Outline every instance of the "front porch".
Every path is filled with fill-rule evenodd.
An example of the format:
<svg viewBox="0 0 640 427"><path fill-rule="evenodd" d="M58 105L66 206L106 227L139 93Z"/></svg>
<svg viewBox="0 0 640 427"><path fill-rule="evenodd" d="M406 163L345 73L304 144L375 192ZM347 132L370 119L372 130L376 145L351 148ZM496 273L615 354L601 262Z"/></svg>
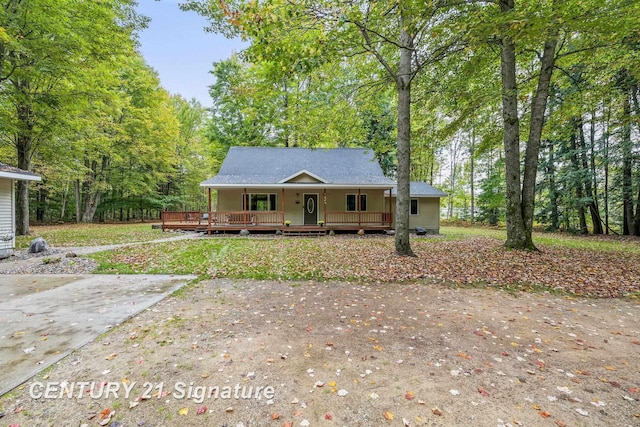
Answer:
<svg viewBox="0 0 640 427"><path fill-rule="evenodd" d="M286 234L301 234L314 232L318 234L332 230L336 232L355 232L361 229L371 232L389 230L393 228L392 216L390 212L325 212L321 220L323 224L306 225L302 224L286 224L284 211L212 211L208 212L198 211L162 211L161 216L163 230L179 230L213 233L237 233L241 230L246 229L253 232L274 232L279 230Z"/></svg>

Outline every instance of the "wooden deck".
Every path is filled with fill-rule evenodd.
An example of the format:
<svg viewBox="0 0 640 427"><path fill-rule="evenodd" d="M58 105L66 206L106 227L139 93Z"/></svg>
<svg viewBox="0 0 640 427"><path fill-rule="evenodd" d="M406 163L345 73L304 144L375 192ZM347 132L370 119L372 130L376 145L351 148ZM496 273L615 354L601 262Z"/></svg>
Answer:
<svg viewBox="0 0 640 427"><path fill-rule="evenodd" d="M253 233L274 233L279 230L284 236L312 236L325 235L331 230L340 233L356 232L361 229L367 232L381 232L392 229L391 220L391 214L387 212L328 212L326 217L330 221L325 221L325 225L309 225L293 224L286 226L283 212L209 212L191 211L175 212L163 211L161 215L163 231L170 230L178 230L204 232L211 234L236 234L245 229Z"/></svg>

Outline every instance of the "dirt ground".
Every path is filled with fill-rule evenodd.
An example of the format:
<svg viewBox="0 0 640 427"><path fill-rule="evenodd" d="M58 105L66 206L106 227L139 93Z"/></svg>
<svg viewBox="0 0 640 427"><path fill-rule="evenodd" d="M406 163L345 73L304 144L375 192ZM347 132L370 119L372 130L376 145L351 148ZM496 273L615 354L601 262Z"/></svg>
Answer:
<svg viewBox="0 0 640 427"><path fill-rule="evenodd" d="M371 284L297 282L236 281L224 279L200 282L165 300L74 353L0 400L1 425L35 426L387 426L640 426L640 305L637 300L591 299L524 293L515 295L491 289L450 288L441 284Z"/></svg>

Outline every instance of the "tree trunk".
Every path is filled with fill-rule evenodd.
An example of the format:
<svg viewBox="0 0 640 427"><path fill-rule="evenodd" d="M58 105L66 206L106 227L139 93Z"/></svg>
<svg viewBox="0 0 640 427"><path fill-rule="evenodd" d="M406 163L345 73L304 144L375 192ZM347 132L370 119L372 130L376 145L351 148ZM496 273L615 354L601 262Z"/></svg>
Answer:
<svg viewBox="0 0 640 427"><path fill-rule="evenodd" d="M551 210L550 217L552 230L557 231L560 227L558 207L558 190L555 175L555 153L553 145L553 142L549 141L549 157L547 165L547 172L549 195Z"/></svg>
<svg viewBox="0 0 640 427"><path fill-rule="evenodd" d="M603 234L603 226L599 209L598 196L598 189L596 167L595 156L596 148L595 150L596 141L595 134L596 114L594 110L591 114L590 129L590 179L591 177L589 190L591 189L591 185L593 186L592 201L593 210L590 210L592 216L593 228L593 234L597 234L599 235ZM586 155L586 148L585 150L585 157Z"/></svg>
<svg viewBox="0 0 640 427"><path fill-rule="evenodd" d="M515 44L512 38L504 37L501 42L502 113L504 130L503 139L505 157L506 191L506 217L507 239L504 246L511 248L525 248L527 243L526 231L522 213L520 170L520 150L518 106L517 97L518 93L516 77L516 61ZM514 9L514 0L500 0L501 12L508 13Z"/></svg>
<svg viewBox="0 0 640 427"><path fill-rule="evenodd" d="M30 171L31 167L31 157L33 142L33 112L30 104L26 103L17 105L17 117L20 124L18 133L15 140L16 144L18 167L26 171ZM29 235L29 181L22 180L18 180L16 184L16 235ZM28 83L20 82L16 83L17 88L21 93L26 94L29 89Z"/></svg>
<svg viewBox="0 0 640 427"><path fill-rule="evenodd" d="M532 237L535 196L535 184L539 158L540 144L551 78L555 61L555 51L557 43L557 30L550 30L544 46L538 83L532 103L530 126L524 161L524 175L520 189L520 157L519 120L518 116L515 41L509 37L503 37L501 45L501 66L505 161L506 183L506 204L507 234L506 247L518 249L536 250ZM512 12L515 7L515 0L500 0L501 13L506 14ZM559 0L554 0L554 4Z"/></svg>
<svg viewBox="0 0 640 427"><path fill-rule="evenodd" d="M470 220L472 224L475 222L475 192L474 183L475 179L474 170L475 141L475 130L473 127L472 130L470 145L470 193L471 201L470 199L471 211Z"/></svg>
<svg viewBox="0 0 640 427"><path fill-rule="evenodd" d="M602 229L592 188L592 184L594 177L592 176L587 155L586 140L584 132L584 121L582 117L578 117L577 126L580 156L582 167L582 172L587 175L583 177L583 181L585 190L585 195L588 200L586 205L589 209L593 230L593 234L602 234ZM585 233L588 234L588 228Z"/></svg>
<svg viewBox="0 0 640 427"><path fill-rule="evenodd" d="M634 218L633 207L632 180L632 160L631 137L631 107L628 91L623 98L623 118L624 122L621 145L622 145L623 165L622 193L623 197L623 235L631 235L634 227L632 222Z"/></svg>
<svg viewBox="0 0 640 427"><path fill-rule="evenodd" d="M411 58L413 51L413 42L403 25L401 32L401 42L399 72L396 81L398 96L398 122L397 157L398 164L397 177L396 218L395 253L404 256L414 256L410 245L409 236L410 190L410 169L411 165L410 126L411 80L412 75L411 70L412 65ZM405 21L401 16L401 24Z"/></svg>
<svg viewBox="0 0 640 427"><path fill-rule="evenodd" d="M576 140L577 138L576 133L578 129L580 121L574 118L571 122L572 127L570 139L571 161L574 173L578 175L578 179L575 183L575 193L577 201L576 203L578 212L579 224L580 232L583 234L588 234L588 230L586 222L585 212L583 200L583 180L580 175L580 166L578 158L578 152Z"/></svg>

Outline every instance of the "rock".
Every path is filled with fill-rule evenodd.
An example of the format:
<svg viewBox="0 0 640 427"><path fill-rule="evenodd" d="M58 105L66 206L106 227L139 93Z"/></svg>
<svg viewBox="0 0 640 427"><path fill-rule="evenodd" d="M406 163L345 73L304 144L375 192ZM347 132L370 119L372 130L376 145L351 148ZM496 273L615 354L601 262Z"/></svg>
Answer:
<svg viewBox="0 0 640 427"><path fill-rule="evenodd" d="M38 237L30 242L29 250L28 252L33 254L40 253L48 251L49 247L47 243L42 237Z"/></svg>
<svg viewBox="0 0 640 427"><path fill-rule="evenodd" d="M250 232L248 231L250 230L244 229L239 232L240 236L249 236Z"/></svg>
<svg viewBox="0 0 640 427"><path fill-rule="evenodd" d="M359 229L361 230L358 230L357 234L360 236L364 236L365 234L365 230L363 229Z"/></svg>
<svg viewBox="0 0 640 427"><path fill-rule="evenodd" d="M396 230L387 230L385 231L386 235L393 236L396 234L395 231Z"/></svg>
<svg viewBox="0 0 640 427"><path fill-rule="evenodd" d="M152 224L152 229L162 229L162 224Z"/></svg>
<svg viewBox="0 0 640 427"><path fill-rule="evenodd" d="M330 237L331 236L334 236L335 234L335 232L332 228L329 232Z"/></svg>
<svg viewBox="0 0 640 427"><path fill-rule="evenodd" d="M280 230L276 230L275 234L279 236L280 235L282 235L282 231Z"/></svg>
<svg viewBox="0 0 640 427"><path fill-rule="evenodd" d="M76 256L78 255L73 252L67 252L65 255L66 258L73 258L78 257Z"/></svg>
<svg viewBox="0 0 640 427"><path fill-rule="evenodd" d="M415 231L417 235L426 235L427 231L424 227L418 227L420 226L416 227L415 226Z"/></svg>

